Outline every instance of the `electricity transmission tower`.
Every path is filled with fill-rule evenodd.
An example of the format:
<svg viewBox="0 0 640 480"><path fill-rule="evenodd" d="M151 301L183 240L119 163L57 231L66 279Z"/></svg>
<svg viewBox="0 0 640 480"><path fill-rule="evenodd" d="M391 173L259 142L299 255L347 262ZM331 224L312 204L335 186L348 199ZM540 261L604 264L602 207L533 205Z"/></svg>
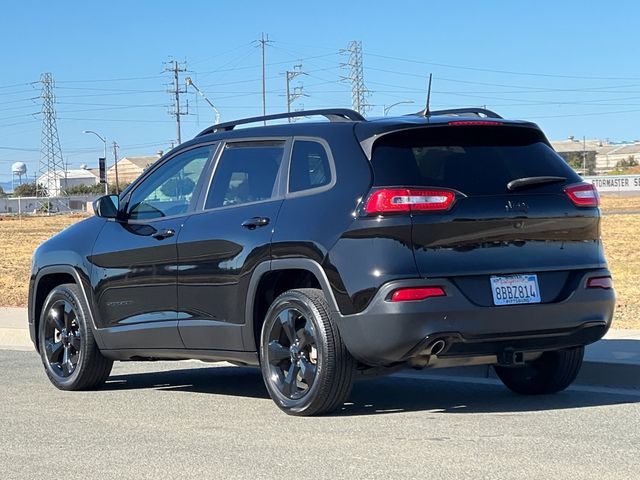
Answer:
<svg viewBox="0 0 640 480"><path fill-rule="evenodd" d="M165 72L171 72L173 75L171 87L168 91L168 93L172 94L173 108L169 111L169 115L175 116L177 132L177 144L181 144L181 116L188 115L188 101L187 103L185 111L181 110L180 103L180 93L186 93L186 88L181 87L182 83L180 81L180 73L186 72L186 62L179 62L172 59L165 63Z"/></svg>
<svg viewBox="0 0 640 480"><path fill-rule="evenodd" d="M287 112L290 113L291 111L291 106L296 99L303 97L308 97L308 95L303 92L303 85L295 86L291 91L291 81L297 77L301 75L306 75L306 73L302 71L302 64L298 64L293 66L293 71L286 71L286 90L287 108ZM293 120L290 117L288 120L290 122Z"/></svg>
<svg viewBox="0 0 640 480"><path fill-rule="evenodd" d="M339 50L342 53L348 55L348 62L345 64L341 64L341 66L349 69L349 73L347 77L342 77L342 79L351 83L352 89L352 108L356 111L364 115L371 106L365 101L370 92L364 85L363 63L362 54L362 41L350 41L346 49Z"/></svg>
<svg viewBox="0 0 640 480"><path fill-rule="evenodd" d="M58 196L61 192L61 179L66 176L65 165L62 155L56 121L54 86L53 78L51 73L43 73L41 77L42 90L41 94L42 104L41 111L43 119L41 138L41 155L39 165L38 175L36 181L36 197ZM46 207L47 211L51 209L42 202L40 208Z"/></svg>

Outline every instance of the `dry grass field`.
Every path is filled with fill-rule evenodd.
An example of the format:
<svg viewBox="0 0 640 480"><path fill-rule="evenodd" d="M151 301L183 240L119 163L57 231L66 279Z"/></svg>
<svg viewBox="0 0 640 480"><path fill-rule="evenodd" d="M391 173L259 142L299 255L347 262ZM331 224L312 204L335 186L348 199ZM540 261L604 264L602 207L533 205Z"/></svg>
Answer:
<svg viewBox="0 0 640 480"><path fill-rule="evenodd" d="M601 201L601 208L604 213L609 212L636 211L634 212L640 212L640 196L614 195L609 195L607 196L602 196Z"/></svg>
<svg viewBox="0 0 640 480"><path fill-rule="evenodd" d="M2 257L0 264L0 306L26 306L32 254L39 244L61 230L83 218L82 216L46 216L36 217L25 216L21 217L0 217L0 250Z"/></svg>
<svg viewBox="0 0 640 480"><path fill-rule="evenodd" d="M617 304L614 327L640 329L640 254L636 242L640 232L640 214L628 214L606 215L606 211L640 211L640 197L609 196L603 198L602 208L605 213L602 226L605 249L610 268L613 273L617 295ZM57 232L83 218L82 216L52 216L50 217L0 217L0 250L3 256L0 265L0 306L26 306L28 285L32 253L37 245Z"/></svg>

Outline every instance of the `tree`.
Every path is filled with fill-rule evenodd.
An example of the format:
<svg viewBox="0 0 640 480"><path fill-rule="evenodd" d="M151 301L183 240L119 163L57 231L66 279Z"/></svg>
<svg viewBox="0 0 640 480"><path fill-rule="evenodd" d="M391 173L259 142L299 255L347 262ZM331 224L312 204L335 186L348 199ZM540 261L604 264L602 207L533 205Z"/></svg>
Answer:
<svg viewBox="0 0 640 480"><path fill-rule="evenodd" d="M99 195L104 193L104 184L95 184L89 185L83 184L81 185L76 185L68 187L64 190L63 195L69 196L76 195Z"/></svg>
<svg viewBox="0 0 640 480"><path fill-rule="evenodd" d="M623 169L634 167L639 165L638 162L632 154L625 159L618 161L615 166L616 170L625 170Z"/></svg>
<svg viewBox="0 0 640 480"><path fill-rule="evenodd" d="M67 188L62 194L68 196L79 195L103 195L105 190L104 184L94 184L90 185L75 185ZM116 188L115 184L109 184L109 194L116 194ZM124 184L120 185L120 191L122 191L128 186L128 182Z"/></svg>
<svg viewBox="0 0 640 480"><path fill-rule="evenodd" d="M40 184L36 185L36 182L22 184L18 186L14 189L13 196L16 197L33 197L37 196L37 193L41 193L41 196L47 196L48 194L47 188Z"/></svg>
<svg viewBox="0 0 640 480"><path fill-rule="evenodd" d="M595 174L596 160L594 151L586 151L586 159L583 152L565 152L559 153L561 157L563 157L567 164L577 171L589 175ZM586 167L586 171L583 172L583 167Z"/></svg>
<svg viewBox="0 0 640 480"><path fill-rule="evenodd" d="M1 185L0 188L0 198L6 197L7 196L3 188L2 187Z"/></svg>

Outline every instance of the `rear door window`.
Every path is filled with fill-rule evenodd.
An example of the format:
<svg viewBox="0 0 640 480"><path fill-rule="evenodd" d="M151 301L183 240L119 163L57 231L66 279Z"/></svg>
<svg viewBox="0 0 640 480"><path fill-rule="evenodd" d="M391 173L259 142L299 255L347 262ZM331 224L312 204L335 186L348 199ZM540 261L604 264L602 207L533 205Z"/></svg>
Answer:
<svg viewBox="0 0 640 480"><path fill-rule="evenodd" d="M480 195L510 193L506 184L517 178L541 176L558 176L567 178L567 184L581 181L579 177L551 147L547 145L541 132L533 128L501 126L456 126L452 127L436 127L407 130L382 137L374 146L372 161L374 172L374 184L378 186L427 186L452 188L468 195ZM550 191L560 188L558 184L538 186L535 190Z"/></svg>
<svg viewBox="0 0 640 480"><path fill-rule="evenodd" d="M274 196L277 189L277 180L284 152L285 141L266 141L264 142L246 142L230 143L226 145L218 162L206 199L205 209L224 207L269 200Z"/></svg>

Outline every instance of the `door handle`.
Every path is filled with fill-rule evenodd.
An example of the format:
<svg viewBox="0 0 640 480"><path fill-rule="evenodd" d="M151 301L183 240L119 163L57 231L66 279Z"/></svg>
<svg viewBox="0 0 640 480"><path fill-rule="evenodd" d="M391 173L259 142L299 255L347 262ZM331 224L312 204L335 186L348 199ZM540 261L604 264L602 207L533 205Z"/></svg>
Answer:
<svg viewBox="0 0 640 480"><path fill-rule="evenodd" d="M153 234L152 233L152 237L158 240L162 240L171 237L176 233L173 229L164 229L157 232Z"/></svg>
<svg viewBox="0 0 640 480"><path fill-rule="evenodd" d="M244 221L241 225L246 228L250 230L253 230L258 227L262 227L268 225L270 221L270 219L266 217L253 217L249 219Z"/></svg>

